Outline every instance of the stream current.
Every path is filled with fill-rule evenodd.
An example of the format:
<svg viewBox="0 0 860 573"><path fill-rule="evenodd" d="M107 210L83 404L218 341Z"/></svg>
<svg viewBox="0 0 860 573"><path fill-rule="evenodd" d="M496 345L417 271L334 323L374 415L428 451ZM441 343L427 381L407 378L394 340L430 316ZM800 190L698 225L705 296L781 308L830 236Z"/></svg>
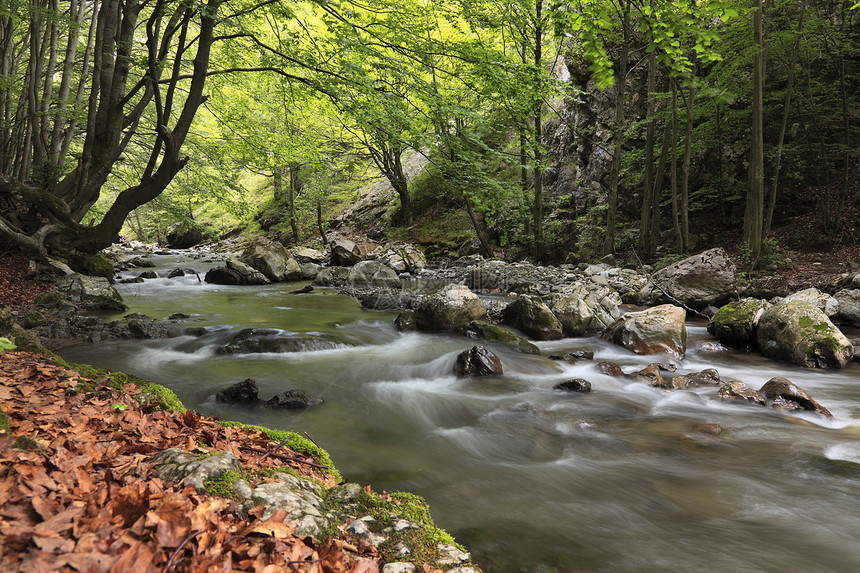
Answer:
<svg viewBox="0 0 860 573"><path fill-rule="evenodd" d="M188 407L210 416L307 433L330 453L340 472L352 482L371 483L376 491L414 491L428 499L435 521L465 545L486 573L606 571L619 572L860 572L860 456L860 368L855 364L841 371L804 369L721 347L707 333L704 322L688 322L688 357L638 356L593 337L537 343L546 355L586 346L594 350L595 360L571 365L488 345L501 359L506 374L499 378L459 379L451 373L456 355L476 342L452 334L398 333L393 326L394 312L362 310L358 302L327 288L300 295L287 293L307 283L276 284L259 287L207 285L192 275L173 279L161 278L116 286L132 310L160 320L176 312L192 315L175 328L204 327L203 336L68 345L57 352L68 359L127 372L171 388ZM740 379L756 389L773 376L785 376L803 388L835 415L831 421L814 414L789 415L761 407L717 400L715 388L668 392L639 382L602 375L594 367L601 360L615 361L630 373L654 362L673 362L681 374L716 367L723 380ZM247 327L275 328L285 336L315 336L338 342L339 348L310 352L220 355L214 350ZM296 387L325 399L324 405L299 412L216 403L215 392L248 377L256 379L262 400ZM178 254L153 257L160 277L177 267L194 267L202 276L209 265ZM590 394L562 393L551 387L570 378L587 378L594 388ZM719 436L701 430L701 424L719 425Z"/></svg>

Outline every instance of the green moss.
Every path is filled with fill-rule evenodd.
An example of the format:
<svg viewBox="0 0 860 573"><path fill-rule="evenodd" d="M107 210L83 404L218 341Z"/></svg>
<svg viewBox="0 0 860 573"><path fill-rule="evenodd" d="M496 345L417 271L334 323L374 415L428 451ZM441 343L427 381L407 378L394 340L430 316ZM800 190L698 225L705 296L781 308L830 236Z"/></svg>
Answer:
<svg viewBox="0 0 860 573"><path fill-rule="evenodd" d="M236 472L226 471L217 478L205 481L204 486L207 494L233 499L237 501L242 501L233 491L233 487L237 480L244 478L242 475Z"/></svg>
<svg viewBox="0 0 860 573"><path fill-rule="evenodd" d="M0 409L0 432L4 432L10 436L12 436L12 433L7 414Z"/></svg>
<svg viewBox="0 0 860 573"><path fill-rule="evenodd" d="M251 428L261 431L268 436L269 439L279 442L286 440L285 446L298 453L308 454L314 461L314 462L327 468L327 473L339 481L341 481L342 477L334 465L328 453L306 438L294 432L281 430L274 430L260 426L253 425L230 421L219 421L218 423L224 426L232 427Z"/></svg>

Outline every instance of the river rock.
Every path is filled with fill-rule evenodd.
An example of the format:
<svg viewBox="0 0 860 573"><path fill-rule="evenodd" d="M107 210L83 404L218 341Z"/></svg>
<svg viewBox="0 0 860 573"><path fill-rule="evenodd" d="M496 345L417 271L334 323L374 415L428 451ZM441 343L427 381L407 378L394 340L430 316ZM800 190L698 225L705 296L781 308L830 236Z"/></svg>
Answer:
<svg viewBox="0 0 860 573"><path fill-rule="evenodd" d="M197 245L204 241L206 238L202 230L195 226L189 226L181 224L174 224L168 231L166 237L166 243L169 248L178 249L188 249Z"/></svg>
<svg viewBox="0 0 860 573"><path fill-rule="evenodd" d="M742 297L750 298L765 299L769 300L778 297L784 297L797 290L798 286L795 280L785 278L779 276L770 275L754 279L740 290Z"/></svg>
<svg viewBox="0 0 860 573"><path fill-rule="evenodd" d="M113 278L115 273L115 269L114 265L107 257L100 254L90 254L78 252L72 255L69 259L68 263L70 268L81 274L91 276L100 276L109 280Z"/></svg>
<svg viewBox="0 0 860 573"><path fill-rule="evenodd" d="M640 293L641 302L648 304L671 303L677 301L694 308L702 308L709 305L721 305L736 293L738 287L736 267L723 248L715 248L687 258L662 269L653 275L653 283L649 282Z"/></svg>
<svg viewBox="0 0 860 573"><path fill-rule="evenodd" d="M631 377L640 378L647 382L652 386L662 388L669 388L662 376L659 366L656 364L650 364L644 368L627 376Z"/></svg>
<svg viewBox="0 0 860 573"><path fill-rule="evenodd" d="M562 324L540 297L532 295L521 295L504 309L502 313L503 322L520 330L532 337L539 340L557 340L563 337Z"/></svg>
<svg viewBox="0 0 860 573"><path fill-rule="evenodd" d="M264 406L273 408L296 409L302 409L322 404L324 401L319 397L312 395L301 389L291 389L275 396L263 403Z"/></svg>
<svg viewBox="0 0 860 573"><path fill-rule="evenodd" d="M454 284L446 286L435 294L425 299L419 307L414 309L416 320L419 330L464 330L471 321L484 318L487 313L486 307L476 294L463 285Z"/></svg>
<svg viewBox="0 0 860 573"><path fill-rule="evenodd" d="M239 260L255 270L261 273L271 282L279 282L302 279L302 275L299 265L290 253L280 243L260 237L253 240L240 256Z"/></svg>
<svg viewBox="0 0 860 573"><path fill-rule="evenodd" d="M396 329L401 332L417 331L417 324L414 310L405 310L396 316L394 323Z"/></svg>
<svg viewBox="0 0 860 573"><path fill-rule="evenodd" d="M320 265L325 261L326 253L322 250L298 246L300 247L291 247L289 251L298 264L312 263Z"/></svg>
<svg viewBox="0 0 860 573"><path fill-rule="evenodd" d="M853 346L841 331L833 325L823 311L809 302L801 301L792 301L787 303L775 305L765 311L760 320L757 332L757 341L762 354L771 358L787 361L806 367L833 368L842 368L850 361L853 354Z"/></svg>
<svg viewBox="0 0 860 573"><path fill-rule="evenodd" d="M719 309L709 322L707 329L719 341L733 347L742 347L757 344L756 332L759 322L766 309L772 306L767 301L751 298L745 298L738 301L730 302Z"/></svg>
<svg viewBox="0 0 860 573"><path fill-rule="evenodd" d="M263 505L265 509L260 519L264 521L270 518L277 510L281 509L288 513L284 521L295 523L295 535L308 536L318 540L328 523L322 512L325 494L321 485L309 479L294 476L287 473L278 472L272 481L258 485L252 491L249 498L242 503L242 509L246 511L257 505Z"/></svg>
<svg viewBox="0 0 860 573"><path fill-rule="evenodd" d="M346 284L349 276L350 268L339 266L322 267L313 281L314 286L338 286Z"/></svg>
<svg viewBox="0 0 860 573"><path fill-rule="evenodd" d="M265 285L271 282L266 276L249 265L240 261L238 258L232 257L226 260L226 267L239 275L240 285Z"/></svg>
<svg viewBox="0 0 860 573"><path fill-rule="evenodd" d="M612 288L589 280L578 282L562 288L552 300L549 306L562 325L564 333L569 336L577 336L590 332L600 332L622 316L619 307L622 303L621 296Z"/></svg>
<svg viewBox="0 0 860 573"><path fill-rule="evenodd" d="M808 302L819 308L828 318L832 318L837 314L839 305L838 301L830 295L822 292L816 288L809 288L790 294L778 303L782 304L794 301L803 301Z"/></svg>
<svg viewBox="0 0 860 573"><path fill-rule="evenodd" d="M501 288L501 280L495 273L487 269L481 268L474 268L469 271L466 280L466 285L473 290L495 290Z"/></svg>
<svg viewBox="0 0 860 573"><path fill-rule="evenodd" d="M553 390L559 390L563 391L584 393L591 392L592 388L591 383L584 379L578 378L559 383L553 386Z"/></svg>
<svg viewBox="0 0 860 573"><path fill-rule="evenodd" d="M122 302L122 298L106 278L89 276L76 273L64 276L56 282L55 289L68 300L86 309L99 310L123 311L129 308Z"/></svg>
<svg viewBox="0 0 860 573"><path fill-rule="evenodd" d="M364 258L358 245L349 239L342 238L335 241L331 244L331 250L330 265L335 266L350 267L362 261Z"/></svg>
<svg viewBox="0 0 860 573"><path fill-rule="evenodd" d="M348 270L347 283L351 285L361 287L368 286L373 287L402 288L402 281L397 275L394 270L378 261L360 261Z"/></svg>
<svg viewBox="0 0 860 573"><path fill-rule="evenodd" d="M228 344L216 348L216 354L276 353L305 352L333 349L341 346L336 343L325 339L305 336L301 337L289 337L279 336L280 331L272 329L248 328L242 330L233 337Z"/></svg>
<svg viewBox="0 0 860 573"><path fill-rule="evenodd" d="M770 401L772 406L778 409L789 411L799 410L814 411L827 417L832 417L831 413L812 398L807 391L797 386L789 380L783 377L774 377L766 383L758 392Z"/></svg>
<svg viewBox="0 0 860 573"><path fill-rule="evenodd" d="M158 467L156 474L161 480L171 482L180 482L185 485L192 485L199 492L205 492L205 481L219 479L226 472L241 473L241 467L236 457L231 453L227 452L201 458L176 448L169 448L156 455L152 460Z"/></svg>
<svg viewBox="0 0 860 573"><path fill-rule="evenodd" d="M617 363L607 361L603 361L596 364L597 370L603 374L610 376L617 377L621 377L625 375L621 367Z"/></svg>
<svg viewBox="0 0 860 573"><path fill-rule="evenodd" d="M844 289L837 292L834 297L838 304L838 311L835 318L844 324L856 327L860 327L860 289Z"/></svg>
<svg viewBox="0 0 860 573"><path fill-rule="evenodd" d="M672 377L666 383L664 387L674 389L690 389L702 386L712 385L717 386L721 385L722 381L717 370L712 368L698 372L685 374Z"/></svg>
<svg viewBox="0 0 860 573"><path fill-rule="evenodd" d="M685 323L686 311L682 308L671 305L662 305L641 311L628 313L624 315L601 333L601 338L622 346L635 353L645 355L649 354L666 353L681 359L685 357L686 345L686 330Z"/></svg>
<svg viewBox="0 0 860 573"><path fill-rule="evenodd" d="M369 256L383 263L399 273L407 272L412 273L416 273L428 267L425 254L412 245L406 244L391 244L379 247L371 252Z"/></svg>
<svg viewBox="0 0 860 573"><path fill-rule="evenodd" d="M522 353L529 354L540 355L541 351L538 347L519 335L502 326L490 324L482 321L471 321L468 327L467 335L471 337L482 339L486 341L503 345Z"/></svg>
<svg viewBox="0 0 860 573"><path fill-rule="evenodd" d="M457 356L454 371L457 376L500 376L504 372L499 358L493 353L484 347L479 345L461 353Z"/></svg>
<svg viewBox="0 0 860 573"><path fill-rule="evenodd" d="M758 392L741 381L731 381L722 385L717 392L717 396L722 399L742 400L763 406L766 406L766 400Z"/></svg>
<svg viewBox="0 0 860 573"><path fill-rule="evenodd" d="M309 262L307 263L301 263L299 266L301 274L301 278L307 280L315 280L321 271L323 267L316 263Z"/></svg>
<svg viewBox="0 0 860 573"><path fill-rule="evenodd" d="M248 378L243 381L230 386L216 393L216 401L223 402L243 404L254 404L259 402L257 382L252 378Z"/></svg>

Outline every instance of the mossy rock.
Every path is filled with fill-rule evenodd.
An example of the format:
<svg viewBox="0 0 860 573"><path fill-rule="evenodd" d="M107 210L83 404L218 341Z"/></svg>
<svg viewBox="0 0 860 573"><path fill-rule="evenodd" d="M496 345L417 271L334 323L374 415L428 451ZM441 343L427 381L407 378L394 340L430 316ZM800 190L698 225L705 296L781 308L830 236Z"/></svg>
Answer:
<svg viewBox="0 0 860 573"><path fill-rule="evenodd" d="M540 355L541 351L537 346L527 340L523 337L516 334L504 327L480 321L472 321L469 325L468 330L469 334L473 334L477 337L486 341L503 345L522 353L529 354Z"/></svg>
<svg viewBox="0 0 860 573"><path fill-rule="evenodd" d="M771 305L766 301L753 298L745 298L740 300L731 302L720 308L710 321L707 328L709 333L716 337L719 341L734 347L742 347L756 344L756 331L759 321L764 313Z"/></svg>
<svg viewBox="0 0 860 573"><path fill-rule="evenodd" d="M853 346L845 336L818 307L806 301L792 301L787 303L773 306L765 311L759 323L757 334L757 342L762 353L768 357L808 367L829 368L841 368L849 363L853 355Z"/></svg>
<svg viewBox="0 0 860 573"><path fill-rule="evenodd" d="M86 275L103 277L110 280L115 275L115 269L113 264L106 258L98 253L94 255L83 253L76 253L70 257L68 263L70 267L77 272Z"/></svg>

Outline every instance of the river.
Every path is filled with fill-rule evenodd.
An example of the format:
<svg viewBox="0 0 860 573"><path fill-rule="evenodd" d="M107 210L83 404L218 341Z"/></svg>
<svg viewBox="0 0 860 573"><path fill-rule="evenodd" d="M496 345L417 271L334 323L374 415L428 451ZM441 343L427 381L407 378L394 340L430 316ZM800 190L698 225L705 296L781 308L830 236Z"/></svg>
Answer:
<svg viewBox="0 0 860 573"><path fill-rule="evenodd" d="M437 524L456 536L487 573L604 571L621 572L837 572L860 571L860 387L860 368L855 364L842 371L804 369L720 347L707 333L704 322L689 322L687 359L637 356L592 337L538 343L546 355L588 345L595 352L595 361L612 360L631 373L653 362L674 362L680 374L715 367L724 380L740 379L757 388L774 376L788 376L834 414L832 421L814 414L790 415L760 407L717 400L714 388L667 392L636 381L602 375L589 360L573 365L493 347L504 365L504 377L460 380L451 374L456 355L475 343L455 335L396 332L392 323L396 313L363 310L355 300L324 288L305 295L287 294L307 283L245 287L208 285L191 276L116 285L132 310L159 319L178 312L191 315L175 328L203 327L205 334L148 341L120 341L66 346L57 352L70 360L128 372L171 388L188 407L207 415L305 433L326 449L345 478L383 490L411 490L427 498ZM284 335L324 337L341 345L336 349L283 354L219 355L214 351L240 329L249 327L276 328ZM250 376L257 381L262 399L296 387L325 399L324 405L299 412L216 403L215 392ZM176 254L153 257L161 276L180 265L204 272L210 265ZM552 391L554 384L572 378L586 378L594 388L588 395Z"/></svg>

